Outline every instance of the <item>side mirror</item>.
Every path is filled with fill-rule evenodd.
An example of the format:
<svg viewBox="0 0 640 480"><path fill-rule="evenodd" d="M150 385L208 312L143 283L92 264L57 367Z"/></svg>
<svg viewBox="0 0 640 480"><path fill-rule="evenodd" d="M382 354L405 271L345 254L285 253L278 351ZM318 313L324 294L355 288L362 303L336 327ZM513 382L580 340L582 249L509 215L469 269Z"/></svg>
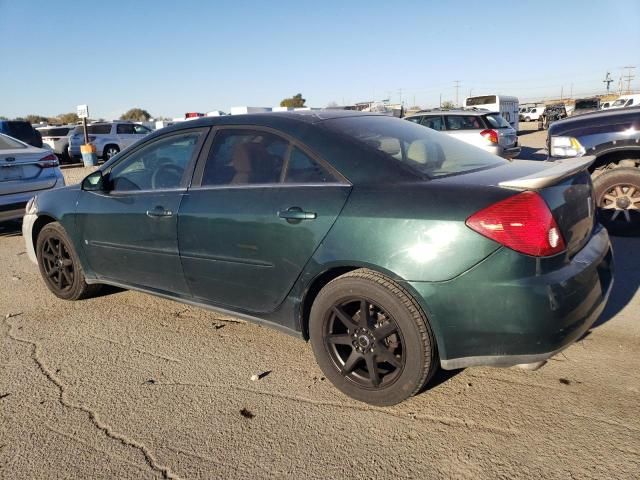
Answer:
<svg viewBox="0 0 640 480"><path fill-rule="evenodd" d="M84 178L81 185L82 190L89 191L106 191L106 182L104 177L102 171L98 170Z"/></svg>

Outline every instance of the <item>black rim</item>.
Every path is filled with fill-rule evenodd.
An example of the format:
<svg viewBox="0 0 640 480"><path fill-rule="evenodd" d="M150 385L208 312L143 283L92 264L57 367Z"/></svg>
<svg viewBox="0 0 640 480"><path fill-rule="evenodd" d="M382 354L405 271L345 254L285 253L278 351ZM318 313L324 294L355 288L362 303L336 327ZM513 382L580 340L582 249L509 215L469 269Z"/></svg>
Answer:
<svg viewBox="0 0 640 480"><path fill-rule="evenodd" d="M65 291L72 287L75 274L70 254L66 246L62 240L54 236L50 236L44 241L41 253L43 267L48 282L57 289L61 291Z"/></svg>
<svg viewBox="0 0 640 480"><path fill-rule="evenodd" d="M630 225L636 225L640 220L640 189L633 185L627 184L619 184L613 186L603 194L600 203L600 207L603 219L611 224Z"/></svg>
<svg viewBox="0 0 640 480"><path fill-rule="evenodd" d="M379 306L366 298L352 298L335 303L328 315L325 325L324 340L325 347L334 365L343 377L363 388L376 389L385 388L397 380L405 365L405 352L402 334L394 319Z"/></svg>

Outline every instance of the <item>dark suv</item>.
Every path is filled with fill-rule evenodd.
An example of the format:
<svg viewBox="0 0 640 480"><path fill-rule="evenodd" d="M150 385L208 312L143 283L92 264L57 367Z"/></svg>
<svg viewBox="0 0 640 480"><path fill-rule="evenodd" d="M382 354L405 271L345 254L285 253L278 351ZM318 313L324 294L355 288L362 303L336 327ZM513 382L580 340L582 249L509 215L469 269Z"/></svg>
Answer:
<svg viewBox="0 0 640 480"><path fill-rule="evenodd" d="M9 136L15 138L35 147L42 148L43 145L42 138L39 132L33 128L29 122L21 120L0 120L0 132Z"/></svg>
<svg viewBox="0 0 640 480"><path fill-rule="evenodd" d="M547 142L550 160L589 155L597 157L590 168L594 188L596 204L599 210L600 221L609 229L610 233L620 235L640 235L640 106L622 109L606 110L568 118L554 123L549 128Z"/></svg>

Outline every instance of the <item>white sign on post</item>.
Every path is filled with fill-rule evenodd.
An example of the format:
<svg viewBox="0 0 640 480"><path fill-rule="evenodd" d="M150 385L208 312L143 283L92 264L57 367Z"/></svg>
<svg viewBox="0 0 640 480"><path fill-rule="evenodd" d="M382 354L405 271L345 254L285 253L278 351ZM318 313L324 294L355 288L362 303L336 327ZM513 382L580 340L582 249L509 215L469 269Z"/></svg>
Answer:
<svg viewBox="0 0 640 480"><path fill-rule="evenodd" d="M77 108L77 114L79 118L88 118L89 116L88 105L78 105Z"/></svg>

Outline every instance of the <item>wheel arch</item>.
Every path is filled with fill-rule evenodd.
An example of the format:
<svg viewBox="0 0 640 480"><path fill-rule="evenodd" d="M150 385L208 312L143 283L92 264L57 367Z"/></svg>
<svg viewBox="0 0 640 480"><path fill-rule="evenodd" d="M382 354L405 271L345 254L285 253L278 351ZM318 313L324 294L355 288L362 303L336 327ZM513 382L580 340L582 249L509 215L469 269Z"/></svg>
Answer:
<svg viewBox="0 0 640 480"><path fill-rule="evenodd" d="M611 164L617 165L621 160L636 160L636 168L640 168L640 149L630 148L632 149L625 149L609 150L599 154L594 162L589 168L589 172L592 174L596 171L605 167ZM631 165L623 165L627 166L631 167Z"/></svg>
<svg viewBox="0 0 640 480"><path fill-rule="evenodd" d="M45 226L50 223L56 222L59 220L46 213L44 214L39 214L32 228L31 235L31 239L34 250L37 255L36 247L37 243L37 239L40 233Z"/></svg>

